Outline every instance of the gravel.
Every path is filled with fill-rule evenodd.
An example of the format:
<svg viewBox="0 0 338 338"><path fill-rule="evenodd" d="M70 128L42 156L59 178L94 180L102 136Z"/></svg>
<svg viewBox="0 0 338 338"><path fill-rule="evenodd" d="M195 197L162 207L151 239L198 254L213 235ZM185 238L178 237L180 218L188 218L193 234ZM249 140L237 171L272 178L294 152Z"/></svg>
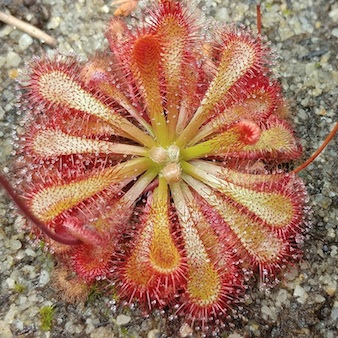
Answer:
<svg viewBox="0 0 338 338"><path fill-rule="evenodd" d="M117 305L112 297L97 295L85 303L72 305L60 300L57 290L53 289L52 269L54 264L51 256L41 248L32 246L21 229L24 222L22 217L18 216L8 198L0 190L0 338L15 337L183 337L200 337L199 333L191 329L184 321L173 320L164 312L159 311L145 317L136 306L126 307ZM303 244L304 256L302 261L287 270L280 277L280 283L272 289L259 288L258 283L251 283L242 305L237 308L225 329L220 330L219 337L276 337L280 338L303 337L320 337L333 338L338 336L338 189L337 180L338 154L338 137L336 137L316 161L300 174L307 185L311 214L309 218L311 225ZM275 1L269 0L262 3L263 33L279 57L274 70L282 85L291 110L296 132L301 139L304 150L303 160L308 158L322 142L337 119L338 105L338 3L334 0L319 0ZM58 42L58 49L63 53L75 52L82 58L107 44L104 38L104 26L114 12L109 1L98 0L76 1L50 0L16 1L4 2L13 15L33 23L55 37ZM0 141L0 162L5 173L13 150L13 130L21 131L16 106L17 95L15 79L32 57L50 49L28 35L9 26L0 24L0 68L1 72ZM198 10L219 21L239 21L255 30L255 1L206 0L198 3ZM45 307L54 307L51 331L42 331L40 310Z"/></svg>

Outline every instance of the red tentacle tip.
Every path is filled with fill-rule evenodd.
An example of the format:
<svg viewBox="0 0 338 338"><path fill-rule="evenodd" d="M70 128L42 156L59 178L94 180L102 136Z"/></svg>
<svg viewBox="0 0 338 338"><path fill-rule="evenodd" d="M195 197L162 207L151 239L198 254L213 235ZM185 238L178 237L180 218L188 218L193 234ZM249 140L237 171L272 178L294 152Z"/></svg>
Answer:
<svg viewBox="0 0 338 338"><path fill-rule="evenodd" d="M243 120L238 123L238 125L240 136L240 140L244 143L250 145L252 145L256 143L259 139L261 134L261 130L259 126L254 122L247 120Z"/></svg>

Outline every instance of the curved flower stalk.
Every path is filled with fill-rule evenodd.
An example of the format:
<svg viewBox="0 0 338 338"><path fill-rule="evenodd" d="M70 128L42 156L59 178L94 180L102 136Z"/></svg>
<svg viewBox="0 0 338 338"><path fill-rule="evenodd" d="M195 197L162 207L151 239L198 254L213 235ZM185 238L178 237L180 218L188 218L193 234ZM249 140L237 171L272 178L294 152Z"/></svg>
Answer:
<svg viewBox="0 0 338 338"><path fill-rule="evenodd" d="M179 1L162 1L148 11L149 21L129 30L123 21L113 18L106 32L110 49L92 56L87 62L80 62L71 57L43 57L32 62L24 97L32 111L21 145L22 154L16 164L22 174L19 187L31 212L52 232L73 240L74 245L68 246L37 232L50 246L63 269L75 272L77 280L88 285L103 277L114 282L123 298L129 301L137 300L149 309L170 304L188 319L206 323L211 318L224 318L243 288L246 271L259 271L262 282L270 283L280 268L299 255L296 240L302 234L305 191L302 181L293 174L278 169L278 165L298 158L301 152L300 146L284 116L286 109L277 83L269 77L270 50L259 40L241 28L220 26L206 43L192 14Z"/></svg>

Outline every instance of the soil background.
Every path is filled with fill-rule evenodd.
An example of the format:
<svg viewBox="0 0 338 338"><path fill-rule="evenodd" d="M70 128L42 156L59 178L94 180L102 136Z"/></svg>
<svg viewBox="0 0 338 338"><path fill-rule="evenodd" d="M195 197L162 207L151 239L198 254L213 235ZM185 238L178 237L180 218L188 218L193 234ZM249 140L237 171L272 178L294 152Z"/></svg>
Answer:
<svg viewBox="0 0 338 338"><path fill-rule="evenodd" d="M286 270L280 277L280 283L272 289L261 289L257 283L251 283L242 305L234 313L226 327L215 330L215 337L328 338L338 337L338 183L338 137L336 137L316 161L300 174L307 187L310 207L309 220L311 224L303 244L304 257L298 264ZM53 259L50 255L27 241L25 232L20 230L24 221L5 194L0 192L0 338L15 337L79 337L83 338L90 337L185 337L190 331L182 319L171 320L166 312L156 312L146 317L139 310L137 306L128 307L118 306L112 297L97 294L84 304L70 304L60 300L58 293L52 286ZM332 128L338 114L338 5L336 0L323 0L273 1L261 1L263 28L262 33L278 55L274 72L282 85L292 113L290 117L304 149L303 159L307 159L321 143ZM107 46L104 36L105 26L114 11L110 1L98 0L67 1L57 0L0 0L0 9L37 26L57 38L57 49L64 54L74 53L83 59L88 55ZM0 23L0 158L2 170L6 173L14 151L13 131L20 131L20 120L23 113L17 105L17 76L32 58L53 50L13 27ZM193 2L196 12L218 22L240 22L256 31L256 12L255 1L206 0ZM54 307L51 330L43 331L41 308ZM194 330L190 337L201 337L200 333ZM141 2L138 8L143 8L147 5Z"/></svg>

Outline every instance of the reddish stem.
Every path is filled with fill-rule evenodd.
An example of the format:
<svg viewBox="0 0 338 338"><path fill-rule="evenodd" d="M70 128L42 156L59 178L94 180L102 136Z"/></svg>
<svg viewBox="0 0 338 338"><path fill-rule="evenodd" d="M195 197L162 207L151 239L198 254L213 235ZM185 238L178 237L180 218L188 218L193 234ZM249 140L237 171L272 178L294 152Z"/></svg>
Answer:
<svg viewBox="0 0 338 338"><path fill-rule="evenodd" d="M18 207L25 216L27 218L48 236L52 239L62 244L69 245L78 245L82 243L80 240L73 237L66 237L61 235L54 232L50 229L34 215L20 198L19 198L9 182L4 176L0 175L0 185L5 189L8 194Z"/></svg>
<svg viewBox="0 0 338 338"><path fill-rule="evenodd" d="M256 7L257 24L257 30L259 35L261 35L262 26L261 17L261 9L260 4L257 4Z"/></svg>
<svg viewBox="0 0 338 338"><path fill-rule="evenodd" d="M338 121L335 125L335 126L333 129L326 138L322 144L310 158L302 164L290 172L295 174L299 172L305 168L311 163L315 160L315 159L323 150L332 139L334 137L338 130Z"/></svg>

